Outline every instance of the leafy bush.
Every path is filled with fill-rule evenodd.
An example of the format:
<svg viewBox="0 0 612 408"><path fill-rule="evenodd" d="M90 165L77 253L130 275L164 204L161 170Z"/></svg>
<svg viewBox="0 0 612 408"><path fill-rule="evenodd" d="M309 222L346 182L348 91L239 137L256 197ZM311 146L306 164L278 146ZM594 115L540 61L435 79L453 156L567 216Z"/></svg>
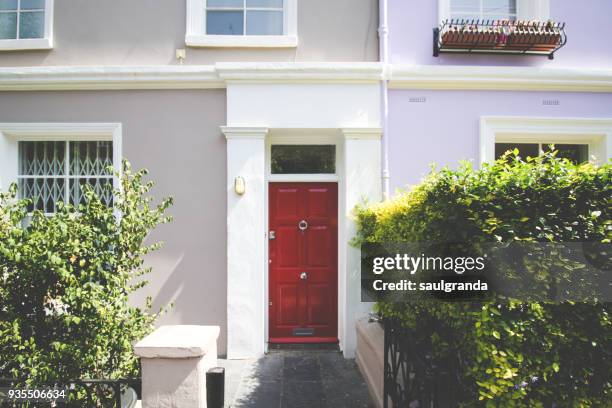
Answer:
<svg viewBox="0 0 612 408"><path fill-rule="evenodd" d="M496 299L485 303L446 303L433 301L417 303L380 303L376 305L383 315L401 319L405 326L414 329L415 342L433 344L438 359L458 358L468 395L463 406L545 407L556 406L579 407L610 406L612 399L612 351L610 347L612 337L609 304L563 303L522 303L516 300ZM612 188L610 182L612 168L609 164L599 167L589 164L576 165L551 153L538 158L523 160L515 152L477 171L465 163L457 170L444 169L433 173L414 189L384 203L356 209L359 227L356 243L373 242L564 242L595 241L609 243L612 229L611 212Z"/></svg>
<svg viewBox="0 0 612 408"><path fill-rule="evenodd" d="M12 185L8 193L0 193L0 377L25 378L28 385L52 384L56 381L88 378L109 379L139 376L139 362L132 349L133 344L151 331L157 314L129 305L128 296L147 282L142 278L149 270L143 263L143 255L160 247L160 243L142 245L151 229L171 219L163 214L171 204L170 198L152 206L152 198L147 195L153 184L142 181L147 171L132 172L129 163L124 162L119 191L115 191L113 208L105 206L91 188L87 190L85 203L77 207L62 204L56 214L50 217L36 211L28 221L27 212L28 200L16 200L16 187Z"/></svg>

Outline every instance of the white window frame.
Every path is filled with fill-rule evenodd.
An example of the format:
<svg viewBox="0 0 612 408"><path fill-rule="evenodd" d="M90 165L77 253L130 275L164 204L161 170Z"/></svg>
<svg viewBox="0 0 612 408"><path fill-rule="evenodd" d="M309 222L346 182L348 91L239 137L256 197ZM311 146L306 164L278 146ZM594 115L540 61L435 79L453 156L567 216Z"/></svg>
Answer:
<svg viewBox="0 0 612 408"><path fill-rule="evenodd" d="M36 50L53 49L53 20L54 0L45 0L44 17L44 29L42 38L10 39L0 39L0 51L27 50Z"/></svg>
<svg viewBox="0 0 612 408"><path fill-rule="evenodd" d="M113 141L113 166L118 174L121 170L122 150L122 123L0 123L0 191L6 191L11 183L18 181L19 152L18 147L19 141ZM119 179L114 175L113 180L113 188L118 189L120 185Z"/></svg>
<svg viewBox="0 0 612 408"><path fill-rule="evenodd" d="M272 48L283 48L296 47L298 43L297 28L297 0L283 0L284 16L283 35L206 35L206 0L187 0L186 17L186 31L185 42L187 46L196 47L249 47Z"/></svg>
<svg viewBox="0 0 612 408"><path fill-rule="evenodd" d="M517 8L516 12L517 16L517 20L531 20L548 21L550 18L550 0L517 0ZM439 22L450 19L451 13L451 0L438 0L438 12Z"/></svg>
<svg viewBox="0 0 612 408"><path fill-rule="evenodd" d="M274 133L271 137L267 138L266 149L266 172L267 180L271 182L339 182L339 165L341 165L343 156L342 144L335 138L324 135L323 136L315 135L285 135L279 136ZM330 145L335 146L335 173L296 173L278 174L272 173L271 163L272 155L271 151L273 145Z"/></svg>
<svg viewBox="0 0 612 408"><path fill-rule="evenodd" d="M598 165L606 163L612 156L612 118L544 118L522 117L482 117L480 121L480 163L491 162L495 161L495 143L574 144L588 144L589 160Z"/></svg>

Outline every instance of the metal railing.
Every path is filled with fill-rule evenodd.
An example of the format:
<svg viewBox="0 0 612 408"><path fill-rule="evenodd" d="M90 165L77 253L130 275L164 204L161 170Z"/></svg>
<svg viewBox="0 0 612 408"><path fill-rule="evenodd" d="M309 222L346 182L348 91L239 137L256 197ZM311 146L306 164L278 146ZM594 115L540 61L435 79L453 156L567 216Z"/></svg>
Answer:
<svg viewBox="0 0 612 408"><path fill-rule="evenodd" d="M434 28L433 45L433 55L437 57L441 53L470 53L493 54L520 54L543 55L553 59L555 52L567 43L567 36L565 30L565 23L559 23L550 21L546 22L513 21L505 20L482 20L450 19L442 22L439 27Z"/></svg>
<svg viewBox="0 0 612 408"><path fill-rule="evenodd" d="M24 379L8 378L0 378L0 388L5 390L10 388L21 389L50 389L65 390L65 398L59 399L55 401L39 399L14 401L7 399L0 401L0 408L23 407L21 406L38 407L43 405L59 408L91 408L97 407L112 408L124 408L133 406L133 404L126 405L126 401L135 401L140 398L142 385L140 378L128 379L81 379L65 381L61 381L33 386L26 386ZM74 398L77 394L81 394L79 400L75 402Z"/></svg>
<svg viewBox="0 0 612 408"><path fill-rule="evenodd" d="M397 319L384 319L384 408L392 407L423 408L445 408L455 407L466 398L466 389L461 382L461 362L458 354L442 358L436 357L431 340L423 340L426 336L417 336L414 330L404 327Z"/></svg>

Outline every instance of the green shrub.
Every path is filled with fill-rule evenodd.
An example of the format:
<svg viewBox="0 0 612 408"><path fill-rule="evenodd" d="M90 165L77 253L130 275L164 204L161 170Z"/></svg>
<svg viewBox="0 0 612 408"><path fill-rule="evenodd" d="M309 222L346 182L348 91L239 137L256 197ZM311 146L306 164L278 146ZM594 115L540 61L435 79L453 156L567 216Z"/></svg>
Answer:
<svg viewBox="0 0 612 408"><path fill-rule="evenodd" d="M36 212L27 220L27 200L16 200L16 187L12 185L8 192L0 194L0 377L25 378L28 385L51 384L55 381L90 378L107 379L139 376L139 362L132 349L133 344L151 331L157 314L129 305L129 294L147 284L142 276L150 271L143 263L143 255L160 247L159 243L148 245L142 244L151 229L170 220L163 213L172 204L170 199L163 200L160 205L153 205L148 193L154 183L142 181L147 171L132 173L129 163L124 162L119 191L115 191L113 208L105 206L91 189L86 190L86 202L77 208L62 204L56 214L49 216Z"/></svg>
<svg viewBox="0 0 612 408"><path fill-rule="evenodd" d="M387 317L400 318L406 326L414 329L415 341L433 344L437 358L444 359L459 355L468 395L464 406L549 407L555 402L557 406L578 407L612 406L612 349L612 327L609 314L609 304L561 303L524 303L514 300L496 300L480 304L431 302L411 303L379 303L376 308ZM384 203L356 209L359 229L356 243L373 242L575 242L592 241L609 243L612 229L611 184L612 166L576 165L551 153L535 159L522 160L516 152L477 171L465 163L457 170L444 169L433 173L414 189Z"/></svg>

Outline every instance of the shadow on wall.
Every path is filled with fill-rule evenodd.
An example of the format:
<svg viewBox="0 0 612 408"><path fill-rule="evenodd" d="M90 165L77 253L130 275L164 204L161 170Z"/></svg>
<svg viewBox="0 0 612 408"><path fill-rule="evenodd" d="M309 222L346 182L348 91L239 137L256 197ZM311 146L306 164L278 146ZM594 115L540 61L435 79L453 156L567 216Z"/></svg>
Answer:
<svg viewBox="0 0 612 408"><path fill-rule="evenodd" d="M194 250L178 252L165 247L159 251L151 254L147 257L146 264L153 266L152 272L144 277L150 283L134 294L133 300L136 305L144 306L147 295L153 298L152 311L156 312L165 307L167 311L162 314L156 322L156 326L167 325L215 325L220 326L221 330L218 341L219 355L226 355L226 315L225 304L220 298L225 299L225 288L211 283L206 276L215 272L208 271L206 265L199 264L198 260L201 256L201 251L196 251L194 256L190 255ZM222 270L216 275L225 276Z"/></svg>

